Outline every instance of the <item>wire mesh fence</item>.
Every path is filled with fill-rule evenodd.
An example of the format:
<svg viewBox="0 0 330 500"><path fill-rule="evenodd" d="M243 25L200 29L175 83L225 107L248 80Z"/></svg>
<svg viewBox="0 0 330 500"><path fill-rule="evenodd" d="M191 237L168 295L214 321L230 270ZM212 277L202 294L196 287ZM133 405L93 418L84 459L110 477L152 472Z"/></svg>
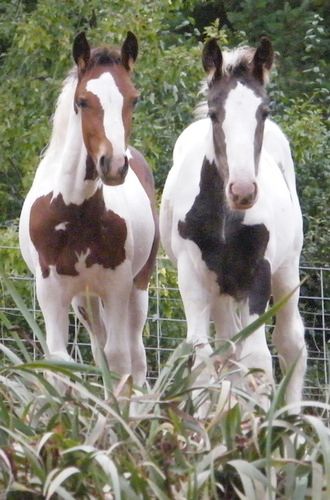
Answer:
<svg viewBox="0 0 330 500"><path fill-rule="evenodd" d="M330 329L330 267L311 267L303 266L301 270L301 278L307 276L307 280L301 288L300 309L305 325L305 334L308 351L308 364L305 382L305 396L312 399L325 400L329 394L329 382L330 378L329 367ZM157 266L151 283L149 295L149 314L144 333L144 342L146 347L148 363L148 376L150 380L155 379L172 350L185 338L186 326L183 308L177 285L175 270L166 257L158 257ZM20 337L35 359L42 354L38 341L31 332L19 309L6 289L4 283L0 279L0 341L9 347L16 344L14 332ZM69 351L72 357L79 362L92 362L89 337L72 313L70 316ZM43 319L37 302L34 278L24 273L20 275L8 275L23 299L27 308L43 330ZM272 325L268 325L267 330L276 372L278 372L278 359L271 343L271 335ZM19 252L16 247L0 247L0 259L2 252Z"/></svg>
<svg viewBox="0 0 330 500"><path fill-rule="evenodd" d="M325 400L329 391L329 381L330 317L330 267L317 267L305 266L300 269L302 278L307 277L306 282L301 286L300 305L300 310L305 326L305 335L308 352L308 361L305 382L305 396L309 398ZM146 333L147 337L145 341L148 351L148 357L153 360L150 365L154 371L149 371L150 377L156 376L171 350L177 346L185 337L186 331L186 324L181 299L176 283L176 274L168 260L164 258L158 258L157 269L150 291L150 311ZM272 325L267 325L267 335L274 362L275 373L279 373L279 366L277 354L271 342Z"/></svg>

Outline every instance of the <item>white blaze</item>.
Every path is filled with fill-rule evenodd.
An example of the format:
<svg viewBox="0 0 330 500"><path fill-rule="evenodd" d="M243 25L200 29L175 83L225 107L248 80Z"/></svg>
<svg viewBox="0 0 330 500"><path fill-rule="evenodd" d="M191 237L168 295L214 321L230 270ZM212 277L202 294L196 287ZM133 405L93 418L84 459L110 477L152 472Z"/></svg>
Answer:
<svg viewBox="0 0 330 500"><path fill-rule="evenodd" d="M97 96L104 111L104 128L107 139L112 143L114 157L125 155L125 132L122 114L123 106L123 97L119 90L113 77L109 72L105 72L97 78L89 80L86 86L87 90Z"/></svg>
<svg viewBox="0 0 330 500"><path fill-rule="evenodd" d="M238 82L236 87L230 92L224 106L225 116L222 127L224 131L230 182L243 181L253 181L255 177L254 142L257 124L256 113L258 108L262 101L261 97L257 97L253 91L244 85Z"/></svg>

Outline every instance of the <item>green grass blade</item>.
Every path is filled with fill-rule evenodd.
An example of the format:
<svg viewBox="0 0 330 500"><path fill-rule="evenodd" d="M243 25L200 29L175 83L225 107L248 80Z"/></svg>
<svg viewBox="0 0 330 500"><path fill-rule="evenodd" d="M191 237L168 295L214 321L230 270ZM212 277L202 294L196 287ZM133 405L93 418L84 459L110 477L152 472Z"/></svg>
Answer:
<svg viewBox="0 0 330 500"><path fill-rule="evenodd" d="M80 471L77 467L71 466L60 471L54 478L48 478L48 481L46 481L45 489L44 490L44 494L46 494L46 500L49 500L52 496L54 494L57 492L59 487L70 477L75 474L79 474L81 472Z"/></svg>
<svg viewBox="0 0 330 500"><path fill-rule="evenodd" d="M327 493L330 494L330 431L319 418L311 415L307 415L302 418L314 429L318 437L320 445L324 459L325 474L326 488Z"/></svg>
<svg viewBox="0 0 330 500"><path fill-rule="evenodd" d="M241 341L245 339L249 336L260 327L267 323L267 321L271 320L277 313L287 302L300 286L305 282L307 278L305 278L300 284L289 293L284 296L264 313L260 316L253 322L249 325L243 329L237 334L231 340L236 343Z"/></svg>
<svg viewBox="0 0 330 500"><path fill-rule="evenodd" d="M0 270L0 276L12 298L35 335L38 340L39 341L45 355L49 354L48 348L45 339L44 335L39 326L31 314L20 295L17 291L15 287L8 278L6 278Z"/></svg>

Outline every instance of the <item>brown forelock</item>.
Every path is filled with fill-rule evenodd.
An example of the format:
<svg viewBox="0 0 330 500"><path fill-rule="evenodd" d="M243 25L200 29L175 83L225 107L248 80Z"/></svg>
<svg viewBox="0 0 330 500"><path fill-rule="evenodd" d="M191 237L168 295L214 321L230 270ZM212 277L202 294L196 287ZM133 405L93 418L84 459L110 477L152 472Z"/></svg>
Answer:
<svg viewBox="0 0 330 500"><path fill-rule="evenodd" d="M89 251L85 261L86 267L90 267L95 263L107 269L114 269L124 261L126 256L124 247L127 235L127 229L125 220L111 210L106 210L101 188L90 198L86 200L80 205L71 204L66 205L61 194L53 199L53 192L38 198L32 206L30 217L30 233L31 239L38 253L42 273L45 278L49 275L50 266L55 266L57 272L62 275L78 276L75 266L78 261L78 256ZM65 229L55 229L57 225L65 223Z"/></svg>
<svg viewBox="0 0 330 500"><path fill-rule="evenodd" d="M130 166L135 173L147 194L150 201L155 227L155 235L150 255L146 263L134 280L136 287L142 289L147 289L149 282L155 266L156 258L159 246L159 227L158 214L156 206L156 202L154 180L152 172L144 157L137 149L130 147L132 157L130 160Z"/></svg>
<svg viewBox="0 0 330 500"><path fill-rule="evenodd" d="M121 64L121 57L120 50L116 48L104 46L102 47L94 48L91 50L91 54L85 71L89 71L96 67L101 66L117 65Z"/></svg>

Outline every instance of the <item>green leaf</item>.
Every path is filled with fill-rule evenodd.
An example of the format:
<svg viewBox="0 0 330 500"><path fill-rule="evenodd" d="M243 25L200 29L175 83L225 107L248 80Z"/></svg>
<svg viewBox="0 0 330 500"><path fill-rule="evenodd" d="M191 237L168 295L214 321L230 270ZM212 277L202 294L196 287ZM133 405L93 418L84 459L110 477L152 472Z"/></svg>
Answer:
<svg viewBox="0 0 330 500"><path fill-rule="evenodd" d="M48 477L46 481L44 489L44 493L46 496L46 500L49 500L54 493L58 492L59 487L70 477L81 472L77 467L71 466L60 471L56 470L51 471L51 473Z"/></svg>
<svg viewBox="0 0 330 500"><path fill-rule="evenodd" d="M4 276L0 269L0 278L1 278L23 316L26 320L35 335L39 341L45 354L48 355L49 353L47 345L45 341L44 336L38 325L28 310L23 300L10 280Z"/></svg>

